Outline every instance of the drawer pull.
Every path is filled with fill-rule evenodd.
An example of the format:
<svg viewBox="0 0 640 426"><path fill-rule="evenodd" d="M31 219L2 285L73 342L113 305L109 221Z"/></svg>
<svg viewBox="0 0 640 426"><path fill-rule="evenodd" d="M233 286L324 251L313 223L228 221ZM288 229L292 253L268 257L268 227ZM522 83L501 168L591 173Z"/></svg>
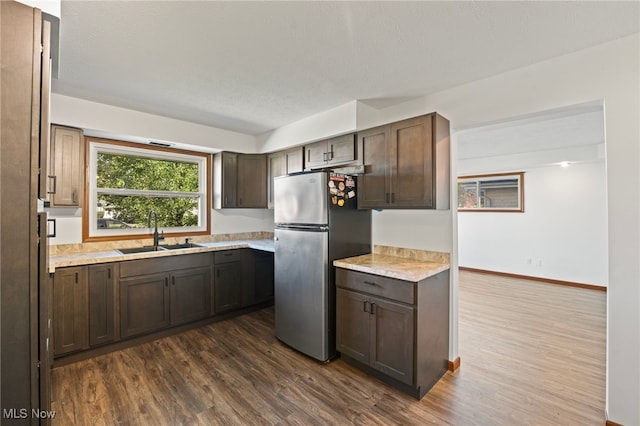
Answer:
<svg viewBox="0 0 640 426"><path fill-rule="evenodd" d="M376 282L364 281L364 283L370 285L374 286L378 284L374 283Z"/></svg>

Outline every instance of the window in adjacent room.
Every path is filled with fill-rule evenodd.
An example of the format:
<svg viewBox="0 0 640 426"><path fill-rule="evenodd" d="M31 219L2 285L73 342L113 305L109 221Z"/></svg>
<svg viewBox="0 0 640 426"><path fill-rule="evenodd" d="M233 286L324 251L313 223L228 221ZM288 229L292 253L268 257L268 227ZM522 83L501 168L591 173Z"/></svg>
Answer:
<svg viewBox="0 0 640 426"><path fill-rule="evenodd" d="M458 211L482 211L505 212L524 212L524 172L519 172L515 173L493 174L482 175L464 176L458 178Z"/></svg>
<svg viewBox="0 0 640 426"><path fill-rule="evenodd" d="M164 231L166 235L193 234L209 234L209 154L170 149L162 149L129 143L102 139L87 138L88 152L88 197L83 212L84 240L132 238L146 238L151 232L147 226L148 211L154 211L158 219L158 229Z"/></svg>

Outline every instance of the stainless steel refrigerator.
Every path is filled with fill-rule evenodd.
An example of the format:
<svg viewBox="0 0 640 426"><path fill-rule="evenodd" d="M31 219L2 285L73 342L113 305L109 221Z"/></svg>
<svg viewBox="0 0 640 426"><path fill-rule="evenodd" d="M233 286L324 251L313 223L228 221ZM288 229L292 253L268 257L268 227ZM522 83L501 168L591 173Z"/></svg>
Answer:
<svg viewBox="0 0 640 426"><path fill-rule="evenodd" d="M328 361L336 355L335 344L335 286L333 260L371 252L371 210L357 210L357 177L335 174L322 171L305 173L279 177L274 179L275 265L275 329L277 338L295 349L320 361Z"/></svg>

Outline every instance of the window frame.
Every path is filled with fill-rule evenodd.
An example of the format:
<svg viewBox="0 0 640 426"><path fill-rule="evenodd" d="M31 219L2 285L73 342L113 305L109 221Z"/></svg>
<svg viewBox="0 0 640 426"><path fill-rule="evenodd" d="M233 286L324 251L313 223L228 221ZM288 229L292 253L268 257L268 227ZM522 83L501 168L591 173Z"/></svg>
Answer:
<svg viewBox="0 0 640 426"><path fill-rule="evenodd" d="M210 235L211 225L211 155L207 153L170 148L152 146L135 143L89 136L84 136L85 158L85 192L82 209L82 238L84 242L125 240L150 238L152 232L145 228L98 228L96 211L97 197L97 182L96 173L98 152L129 154L150 158L179 161L189 160L199 164L199 180L201 205L199 213L201 226L191 227L158 228L159 231L164 231L165 237L172 237L206 235Z"/></svg>
<svg viewBox="0 0 640 426"><path fill-rule="evenodd" d="M500 180L512 177L518 179L518 200L519 206L514 208L497 207L499 208L484 207L464 208L458 207L457 212L489 212L512 213L525 213L524 200L524 176L525 172L506 172L504 173L481 174L475 175L459 176L457 179L457 185L460 185L461 181L467 181L471 182L476 181L478 189L481 182L486 181ZM458 205L459 194L459 193L455 204ZM480 197L480 193L478 190L478 200Z"/></svg>

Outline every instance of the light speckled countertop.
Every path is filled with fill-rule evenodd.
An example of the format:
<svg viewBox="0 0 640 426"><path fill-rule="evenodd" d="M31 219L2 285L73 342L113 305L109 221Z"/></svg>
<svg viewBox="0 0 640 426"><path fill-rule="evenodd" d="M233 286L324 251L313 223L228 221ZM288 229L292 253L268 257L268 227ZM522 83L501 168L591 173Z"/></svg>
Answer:
<svg viewBox="0 0 640 426"><path fill-rule="evenodd" d="M445 253L381 246L375 246L374 253L337 260L333 262L334 266L350 270L413 282L417 282L450 269L449 260L449 255Z"/></svg>
<svg viewBox="0 0 640 426"><path fill-rule="evenodd" d="M238 240L207 242L196 242L201 247L194 247L190 248L128 254L123 254L116 249L86 252L58 253L49 257L49 272L53 273L56 268L64 267L104 263L139 259L205 252L217 251L242 248L250 248L265 251L274 252L274 244L273 239L259 239L257 240Z"/></svg>

